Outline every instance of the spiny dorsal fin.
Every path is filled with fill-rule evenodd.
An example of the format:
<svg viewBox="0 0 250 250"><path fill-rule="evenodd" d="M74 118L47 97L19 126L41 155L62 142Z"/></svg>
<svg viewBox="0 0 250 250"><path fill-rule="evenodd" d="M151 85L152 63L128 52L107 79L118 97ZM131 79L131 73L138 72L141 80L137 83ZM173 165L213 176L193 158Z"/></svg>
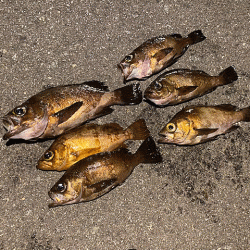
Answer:
<svg viewBox="0 0 250 250"><path fill-rule="evenodd" d="M182 38L182 35L174 33L175 34L171 34L168 36L175 38Z"/></svg>
<svg viewBox="0 0 250 250"><path fill-rule="evenodd" d="M217 107L227 111L237 111L238 109L238 107L230 104L223 104L215 106Z"/></svg>
<svg viewBox="0 0 250 250"><path fill-rule="evenodd" d="M70 106L66 107L66 108L59 111L52 116L54 116L59 118L58 123L58 125L65 122L66 121L72 116L73 116L76 111L81 107L83 103L81 102L77 102L75 103Z"/></svg>
<svg viewBox="0 0 250 250"><path fill-rule="evenodd" d="M85 82L82 84L98 89L104 91L109 91L108 86L106 86L103 82L95 81L88 81L90 82Z"/></svg>

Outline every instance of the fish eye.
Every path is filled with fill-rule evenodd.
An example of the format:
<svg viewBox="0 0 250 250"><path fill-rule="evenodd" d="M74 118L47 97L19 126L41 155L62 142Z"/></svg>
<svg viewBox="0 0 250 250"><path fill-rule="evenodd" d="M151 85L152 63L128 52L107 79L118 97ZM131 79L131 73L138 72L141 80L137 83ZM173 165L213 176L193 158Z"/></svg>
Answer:
<svg viewBox="0 0 250 250"><path fill-rule="evenodd" d="M175 132L176 130L176 125L174 123L171 123L167 124L167 131L171 133Z"/></svg>
<svg viewBox="0 0 250 250"><path fill-rule="evenodd" d="M131 62L133 58L133 55L127 55L124 60L126 61L124 62Z"/></svg>
<svg viewBox="0 0 250 250"><path fill-rule="evenodd" d="M13 112L15 115L19 116L23 116L26 112L26 108L24 107L18 107L14 109Z"/></svg>
<svg viewBox="0 0 250 250"><path fill-rule="evenodd" d="M161 90L163 86L162 85L160 82L156 81L154 85L154 88L157 90Z"/></svg>
<svg viewBox="0 0 250 250"><path fill-rule="evenodd" d="M50 160L54 157L54 153L51 151L47 151L46 153L45 151L44 158L46 160Z"/></svg>
<svg viewBox="0 0 250 250"><path fill-rule="evenodd" d="M57 186L57 190L61 192L65 191L66 187L67 186L63 183L58 183Z"/></svg>

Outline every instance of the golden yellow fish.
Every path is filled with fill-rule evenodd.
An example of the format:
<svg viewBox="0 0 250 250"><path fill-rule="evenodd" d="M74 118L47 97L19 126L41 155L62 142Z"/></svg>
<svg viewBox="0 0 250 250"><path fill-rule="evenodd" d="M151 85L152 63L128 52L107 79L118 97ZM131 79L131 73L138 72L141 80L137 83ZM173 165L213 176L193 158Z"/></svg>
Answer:
<svg viewBox="0 0 250 250"><path fill-rule="evenodd" d="M192 106L184 108L183 110L176 114L173 118L160 132L161 140L160 138L159 143L170 143L182 145L192 145L200 143L211 140L217 136L231 131L237 128L237 123L241 121L250 122L250 107L239 109L233 105L227 104L223 105L211 106Z"/></svg>
<svg viewBox="0 0 250 250"><path fill-rule="evenodd" d="M145 120L141 119L132 124L128 128L124 130L120 125L116 123L112 123L103 125L91 124L87 124L71 130L57 138L50 147L44 154L38 162L37 168L43 170L54 170L59 171L66 170L78 161L91 155L107 151L111 151L121 146L125 146L123 143L127 140L144 140L148 137L150 133L147 128Z"/></svg>

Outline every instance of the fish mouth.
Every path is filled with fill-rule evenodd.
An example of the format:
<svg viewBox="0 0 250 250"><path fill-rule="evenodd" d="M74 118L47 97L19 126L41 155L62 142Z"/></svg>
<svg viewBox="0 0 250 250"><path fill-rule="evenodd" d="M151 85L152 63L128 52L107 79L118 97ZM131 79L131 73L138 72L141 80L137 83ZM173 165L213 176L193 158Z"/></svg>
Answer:
<svg viewBox="0 0 250 250"><path fill-rule="evenodd" d="M52 208L60 206L73 204L78 203L79 203L82 197L82 192L83 194L82 189L83 189L82 186L79 194L75 199L74 199L67 201L65 201L59 198L51 191L50 190L48 194L49 196L49 197L54 201L47 206L50 208ZM62 196L63 198L63 195Z"/></svg>
<svg viewBox="0 0 250 250"><path fill-rule="evenodd" d="M53 170L52 166L52 162L50 162L39 160L37 164L36 168L42 170Z"/></svg>
<svg viewBox="0 0 250 250"><path fill-rule="evenodd" d="M166 135L160 133L159 136L161 137L158 139L158 143L170 143L168 136L167 138Z"/></svg>
<svg viewBox="0 0 250 250"><path fill-rule="evenodd" d="M122 72L122 76L124 77L124 81L127 81L131 79L130 75L132 71L130 68L130 65L129 65L125 63L119 63L121 64L117 64L118 70L119 68Z"/></svg>
<svg viewBox="0 0 250 250"><path fill-rule="evenodd" d="M18 129L18 125L16 125L14 124L18 122L17 121L12 119L9 117L3 117L2 120L3 126L6 131L7 131L3 137L4 140L6 140L12 137L17 133Z"/></svg>

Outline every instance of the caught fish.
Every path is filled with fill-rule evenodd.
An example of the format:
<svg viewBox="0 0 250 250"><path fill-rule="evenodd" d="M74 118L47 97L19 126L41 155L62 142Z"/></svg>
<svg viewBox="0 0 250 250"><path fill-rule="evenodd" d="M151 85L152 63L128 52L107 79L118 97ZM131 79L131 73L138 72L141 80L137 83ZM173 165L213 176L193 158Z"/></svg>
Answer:
<svg viewBox="0 0 250 250"><path fill-rule="evenodd" d="M108 88L103 83L96 81L93 81L80 84L54 87L43 91L33 96L25 102L12 110L2 118L3 120L3 124L7 132L2 139L22 139L26 140L42 138L53 138L85 122L107 114L109 114L114 110L109 106L118 105L124 105L139 104L142 100L142 95L139 84L134 84L126 87L120 88L112 92L108 92Z"/></svg>
<svg viewBox="0 0 250 250"><path fill-rule="evenodd" d="M54 207L62 205L70 204L93 200L103 195L124 182L129 176L137 165L141 163L157 163L162 162L162 158L152 138L148 137L139 148L135 154L130 153L127 149L123 148L110 152L106 152L93 155L81 160L67 170L58 182L53 186L49 192L49 196L54 201L48 207Z"/></svg>
<svg viewBox="0 0 250 250"><path fill-rule="evenodd" d="M185 53L189 46L197 43L202 41L206 38L200 30L196 30L188 35L188 36L183 38L180 34L165 35L149 39L124 58L118 65L121 69L125 80L126 81L134 79L141 79L146 78L168 67L174 63Z"/></svg>
<svg viewBox="0 0 250 250"><path fill-rule="evenodd" d="M158 77L152 82L146 90L144 94L145 99L159 106L170 105L178 104L191 99L201 96L214 90L219 86L231 83L237 80L238 78L237 74L232 66L224 70L217 76L211 76L206 73L202 71L197 70L181 69L171 71L164 73Z"/></svg>
<svg viewBox="0 0 250 250"><path fill-rule="evenodd" d="M192 145L208 141L214 139L216 136L227 133L234 130L238 127L237 123L242 121L249 122L250 120L250 107L239 109L233 105L227 104L212 106L192 106L184 108L183 110L176 114L173 118L160 132L161 139L157 142L162 143L169 143L183 145Z"/></svg>
<svg viewBox="0 0 250 250"><path fill-rule="evenodd" d="M128 128L124 130L119 124L115 123L105 124L106 125L88 124L84 125L71 130L65 134L58 137L44 154L38 162L37 168L43 170L54 170L59 171L66 170L78 161L91 155L96 154L101 152L112 151L120 146L125 147L124 141L129 140L144 140L148 137L150 133L146 125L145 120L141 119L132 124Z"/></svg>

